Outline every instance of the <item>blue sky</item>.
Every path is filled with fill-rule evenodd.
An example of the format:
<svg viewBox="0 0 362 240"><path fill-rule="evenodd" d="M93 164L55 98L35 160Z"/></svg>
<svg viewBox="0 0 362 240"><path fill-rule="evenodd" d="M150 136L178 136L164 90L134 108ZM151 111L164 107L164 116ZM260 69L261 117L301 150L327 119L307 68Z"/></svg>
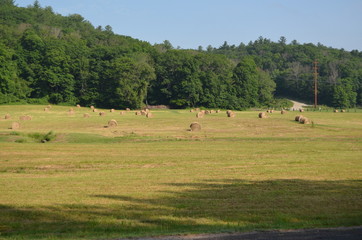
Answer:
<svg viewBox="0 0 362 240"><path fill-rule="evenodd" d="M336 48L343 48L349 51L355 49L362 51L362 0L39 0L41 7L51 6L55 12L66 16L75 13L80 14L96 27L110 25L115 33L129 36L155 44L168 39L174 47L189 48L206 47L210 44L214 47L219 47L226 41L230 44L238 45L242 42L246 44L250 41L254 41L261 36L277 42L282 35L286 37L288 43L294 39L301 43L321 43L326 46ZM17 5L23 7L33 4L34 0L14 0Z"/></svg>

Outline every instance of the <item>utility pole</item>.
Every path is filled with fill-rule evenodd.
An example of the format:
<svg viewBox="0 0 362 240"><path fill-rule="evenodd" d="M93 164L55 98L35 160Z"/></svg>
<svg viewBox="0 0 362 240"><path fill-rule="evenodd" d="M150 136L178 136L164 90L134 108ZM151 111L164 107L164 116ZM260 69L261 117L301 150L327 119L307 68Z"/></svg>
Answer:
<svg viewBox="0 0 362 240"><path fill-rule="evenodd" d="M318 67L317 65L318 63L316 59L313 63L313 67L314 73L313 71L314 79L314 108L317 108L317 102L318 86Z"/></svg>

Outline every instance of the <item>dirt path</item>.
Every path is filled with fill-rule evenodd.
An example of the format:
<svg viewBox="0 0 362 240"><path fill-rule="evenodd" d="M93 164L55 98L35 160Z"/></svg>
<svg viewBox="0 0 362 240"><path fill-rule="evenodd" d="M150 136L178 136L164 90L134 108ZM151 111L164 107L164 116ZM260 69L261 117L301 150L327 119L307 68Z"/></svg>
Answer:
<svg viewBox="0 0 362 240"><path fill-rule="evenodd" d="M310 105L303 103L291 100L289 101L293 102L293 107L291 108L294 108L296 110L303 109L303 106L310 106Z"/></svg>
<svg viewBox="0 0 362 240"><path fill-rule="evenodd" d="M313 229L291 230L285 230L263 231L243 233L223 234L210 234L196 235L174 236L159 237L141 238L137 238L117 239L120 240L312 240L316 239L321 240L362 240L362 226L358 227L351 227L331 228Z"/></svg>

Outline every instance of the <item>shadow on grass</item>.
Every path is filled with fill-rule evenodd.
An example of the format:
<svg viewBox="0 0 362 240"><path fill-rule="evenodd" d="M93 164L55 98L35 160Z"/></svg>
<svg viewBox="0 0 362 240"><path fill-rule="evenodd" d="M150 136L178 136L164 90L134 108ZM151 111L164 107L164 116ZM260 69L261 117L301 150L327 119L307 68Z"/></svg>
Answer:
<svg viewBox="0 0 362 240"><path fill-rule="evenodd" d="M155 194L163 197L145 198L136 198L124 195L90 195L95 199L109 200L108 204L94 205L63 205L36 207L16 207L0 205L0 238L41 239L57 238L61 239L80 238L115 238L133 236L185 233L244 231L259 229L281 229L327 227L362 225L362 180L340 181L273 180L269 181L247 181L226 179L221 181L206 181L188 184L180 183L165 184L172 189L180 189L180 191L160 192Z"/></svg>

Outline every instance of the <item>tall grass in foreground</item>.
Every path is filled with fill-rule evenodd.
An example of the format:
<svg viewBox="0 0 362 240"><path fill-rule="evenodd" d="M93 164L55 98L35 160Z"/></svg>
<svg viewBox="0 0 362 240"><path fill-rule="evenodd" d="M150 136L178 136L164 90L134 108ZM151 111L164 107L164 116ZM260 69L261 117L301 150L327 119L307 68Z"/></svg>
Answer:
<svg viewBox="0 0 362 240"><path fill-rule="evenodd" d="M362 224L362 143L362 113L330 113L308 112L303 114L315 122L314 127L293 122L295 114L282 115L275 113L266 119L257 119L257 112L237 112L235 119L227 119L224 113L207 115L202 119L196 119L194 114L183 110L155 111L153 120L127 113L124 117L116 113L107 113L107 117L100 117L86 109L77 109L73 116L67 115L67 107L53 107L50 113L41 111L39 106L0 106L0 116L10 113L14 119L0 122L0 239L115 239L128 236L142 236L189 233L244 231L259 229L278 229L353 226ZM51 130L56 133L57 138L44 144L36 142L18 143L16 139L36 133L42 137ZM33 116L33 120L22 123L22 127L15 132L7 127L17 116L25 113ZM203 129L199 132L187 131L189 124L194 121L200 122ZM116 119L119 124L116 128L104 128L110 118ZM81 117L84 111L93 114L88 120Z"/></svg>

